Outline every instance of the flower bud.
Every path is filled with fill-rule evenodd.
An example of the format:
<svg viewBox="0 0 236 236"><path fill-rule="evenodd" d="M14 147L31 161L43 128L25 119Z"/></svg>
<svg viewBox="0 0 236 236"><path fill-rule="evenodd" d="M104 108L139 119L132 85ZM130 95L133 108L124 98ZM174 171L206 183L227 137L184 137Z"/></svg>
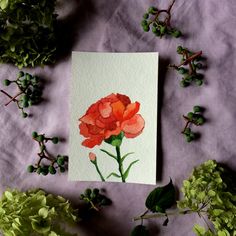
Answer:
<svg viewBox="0 0 236 236"><path fill-rule="evenodd" d="M89 154L89 158L91 162L95 162L96 160L96 155L94 153L90 152Z"/></svg>

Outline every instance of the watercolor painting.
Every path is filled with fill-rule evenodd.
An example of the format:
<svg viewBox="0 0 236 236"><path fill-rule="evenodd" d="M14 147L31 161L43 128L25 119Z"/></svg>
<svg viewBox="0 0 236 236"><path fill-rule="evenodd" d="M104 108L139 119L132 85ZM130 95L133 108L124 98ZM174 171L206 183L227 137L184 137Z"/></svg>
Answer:
<svg viewBox="0 0 236 236"><path fill-rule="evenodd" d="M86 112L79 120L79 126L80 134L85 138L81 145L91 149L97 146L102 146L103 141L114 147L115 154L104 149L100 149L102 154L114 159L118 166L119 173L114 171L106 174L106 178L101 172L98 165L98 155L92 152L89 153L89 158L91 162L95 167L102 181L104 181L112 176L121 179L122 182L126 182L128 176L132 166L140 160L137 159L128 164L127 168L124 167L124 163L128 157L134 153L134 151L122 154L120 146L125 145L125 138L132 139L141 134L145 126L145 122L142 116L138 114L140 107L140 103L136 101L137 102L132 103L129 97L125 95L117 93L118 94L113 93L99 100L90 106Z"/></svg>
<svg viewBox="0 0 236 236"><path fill-rule="evenodd" d="M157 146L157 120L158 112L157 108L158 98L158 53L119 53L87 52L72 52L72 77L70 95L70 115L69 150L68 154L69 158L69 170L68 177L70 181L94 181L127 183L156 184Z"/></svg>

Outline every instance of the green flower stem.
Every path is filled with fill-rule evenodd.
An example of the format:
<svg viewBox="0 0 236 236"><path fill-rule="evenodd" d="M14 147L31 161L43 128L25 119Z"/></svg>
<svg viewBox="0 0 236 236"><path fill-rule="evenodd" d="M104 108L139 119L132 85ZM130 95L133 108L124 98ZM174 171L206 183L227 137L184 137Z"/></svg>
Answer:
<svg viewBox="0 0 236 236"><path fill-rule="evenodd" d="M102 181L105 182L105 179L99 169L98 164L97 166L97 161L91 161L95 166L96 169Z"/></svg>
<svg viewBox="0 0 236 236"><path fill-rule="evenodd" d="M125 182L125 179L123 171L123 164L120 152L120 146L116 146L117 160L119 166L119 170L122 181L123 182Z"/></svg>
<svg viewBox="0 0 236 236"><path fill-rule="evenodd" d="M159 218L168 216L181 215L196 213L200 214L201 213L205 213L207 212L202 210L198 211L189 210L185 210L183 211L172 211L164 213L149 214L145 214L145 213L140 216L135 217L134 216L133 221L136 221L146 219Z"/></svg>

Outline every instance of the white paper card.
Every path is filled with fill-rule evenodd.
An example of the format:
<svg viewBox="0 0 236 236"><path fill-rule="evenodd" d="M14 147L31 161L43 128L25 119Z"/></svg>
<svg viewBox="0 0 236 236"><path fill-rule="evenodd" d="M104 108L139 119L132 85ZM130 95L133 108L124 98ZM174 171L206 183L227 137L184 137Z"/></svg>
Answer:
<svg viewBox="0 0 236 236"><path fill-rule="evenodd" d="M127 182L133 183L156 184L157 119L158 85L158 53L103 53L81 52L72 52L72 81L70 101L70 127L69 150L69 180Z"/></svg>

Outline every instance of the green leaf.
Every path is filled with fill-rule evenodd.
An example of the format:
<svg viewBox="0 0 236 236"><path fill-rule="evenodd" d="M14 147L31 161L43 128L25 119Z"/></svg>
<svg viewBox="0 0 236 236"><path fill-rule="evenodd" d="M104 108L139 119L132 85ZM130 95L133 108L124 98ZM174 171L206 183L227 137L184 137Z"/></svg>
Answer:
<svg viewBox="0 0 236 236"><path fill-rule="evenodd" d="M148 196L145 203L146 207L153 212L158 212L165 213L166 209L170 208L175 202L175 189L172 183L172 180L170 180L169 184L166 185L162 187L158 187L153 190Z"/></svg>
<svg viewBox="0 0 236 236"><path fill-rule="evenodd" d="M129 172L131 168L135 163L139 161L140 160L136 160L130 163L130 164L124 173L124 176L123 174L125 181L127 179Z"/></svg>
<svg viewBox="0 0 236 236"><path fill-rule="evenodd" d="M104 149L100 149L100 150L110 156L116 160L117 160L116 156L112 154Z"/></svg>
<svg viewBox="0 0 236 236"><path fill-rule="evenodd" d="M139 225L135 227L132 231L130 236L148 236L150 235L149 232L146 227L142 225Z"/></svg>
<svg viewBox="0 0 236 236"><path fill-rule="evenodd" d="M48 212L47 208L44 207L38 210L40 211L38 212L41 217L46 218L47 218L49 212Z"/></svg>
<svg viewBox="0 0 236 236"><path fill-rule="evenodd" d="M127 157L132 154L134 154L134 152L129 152L131 153L128 153L121 157L121 158L122 163L125 159Z"/></svg>
<svg viewBox="0 0 236 236"><path fill-rule="evenodd" d="M120 134L116 136L114 135L110 136L109 138L105 140L105 142L112 145L113 146L120 147L122 143L122 140L124 136L124 132L121 132Z"/></svg>
<svg viewBox="0 0 236 236"><path fill-rule="evenodd" d="M205 228L197 224L195 224L193 230L197 235L197 236L201 236L205 234L206 231Z"/></svg>
<svg viewBox="0 0 236 236"><path fill-rule="evenodd" d="M113 172L107 176L107 179L111 177L112 176L119 178L121 178L121 176Z"/></svg>
<svg viewBox="0 0 236 236"><path fill-rule="evenodd" d="M5 191L5 196L8 200L12 201L10 200L13 200L13 196L11 192L7 191Z"/></svg>

